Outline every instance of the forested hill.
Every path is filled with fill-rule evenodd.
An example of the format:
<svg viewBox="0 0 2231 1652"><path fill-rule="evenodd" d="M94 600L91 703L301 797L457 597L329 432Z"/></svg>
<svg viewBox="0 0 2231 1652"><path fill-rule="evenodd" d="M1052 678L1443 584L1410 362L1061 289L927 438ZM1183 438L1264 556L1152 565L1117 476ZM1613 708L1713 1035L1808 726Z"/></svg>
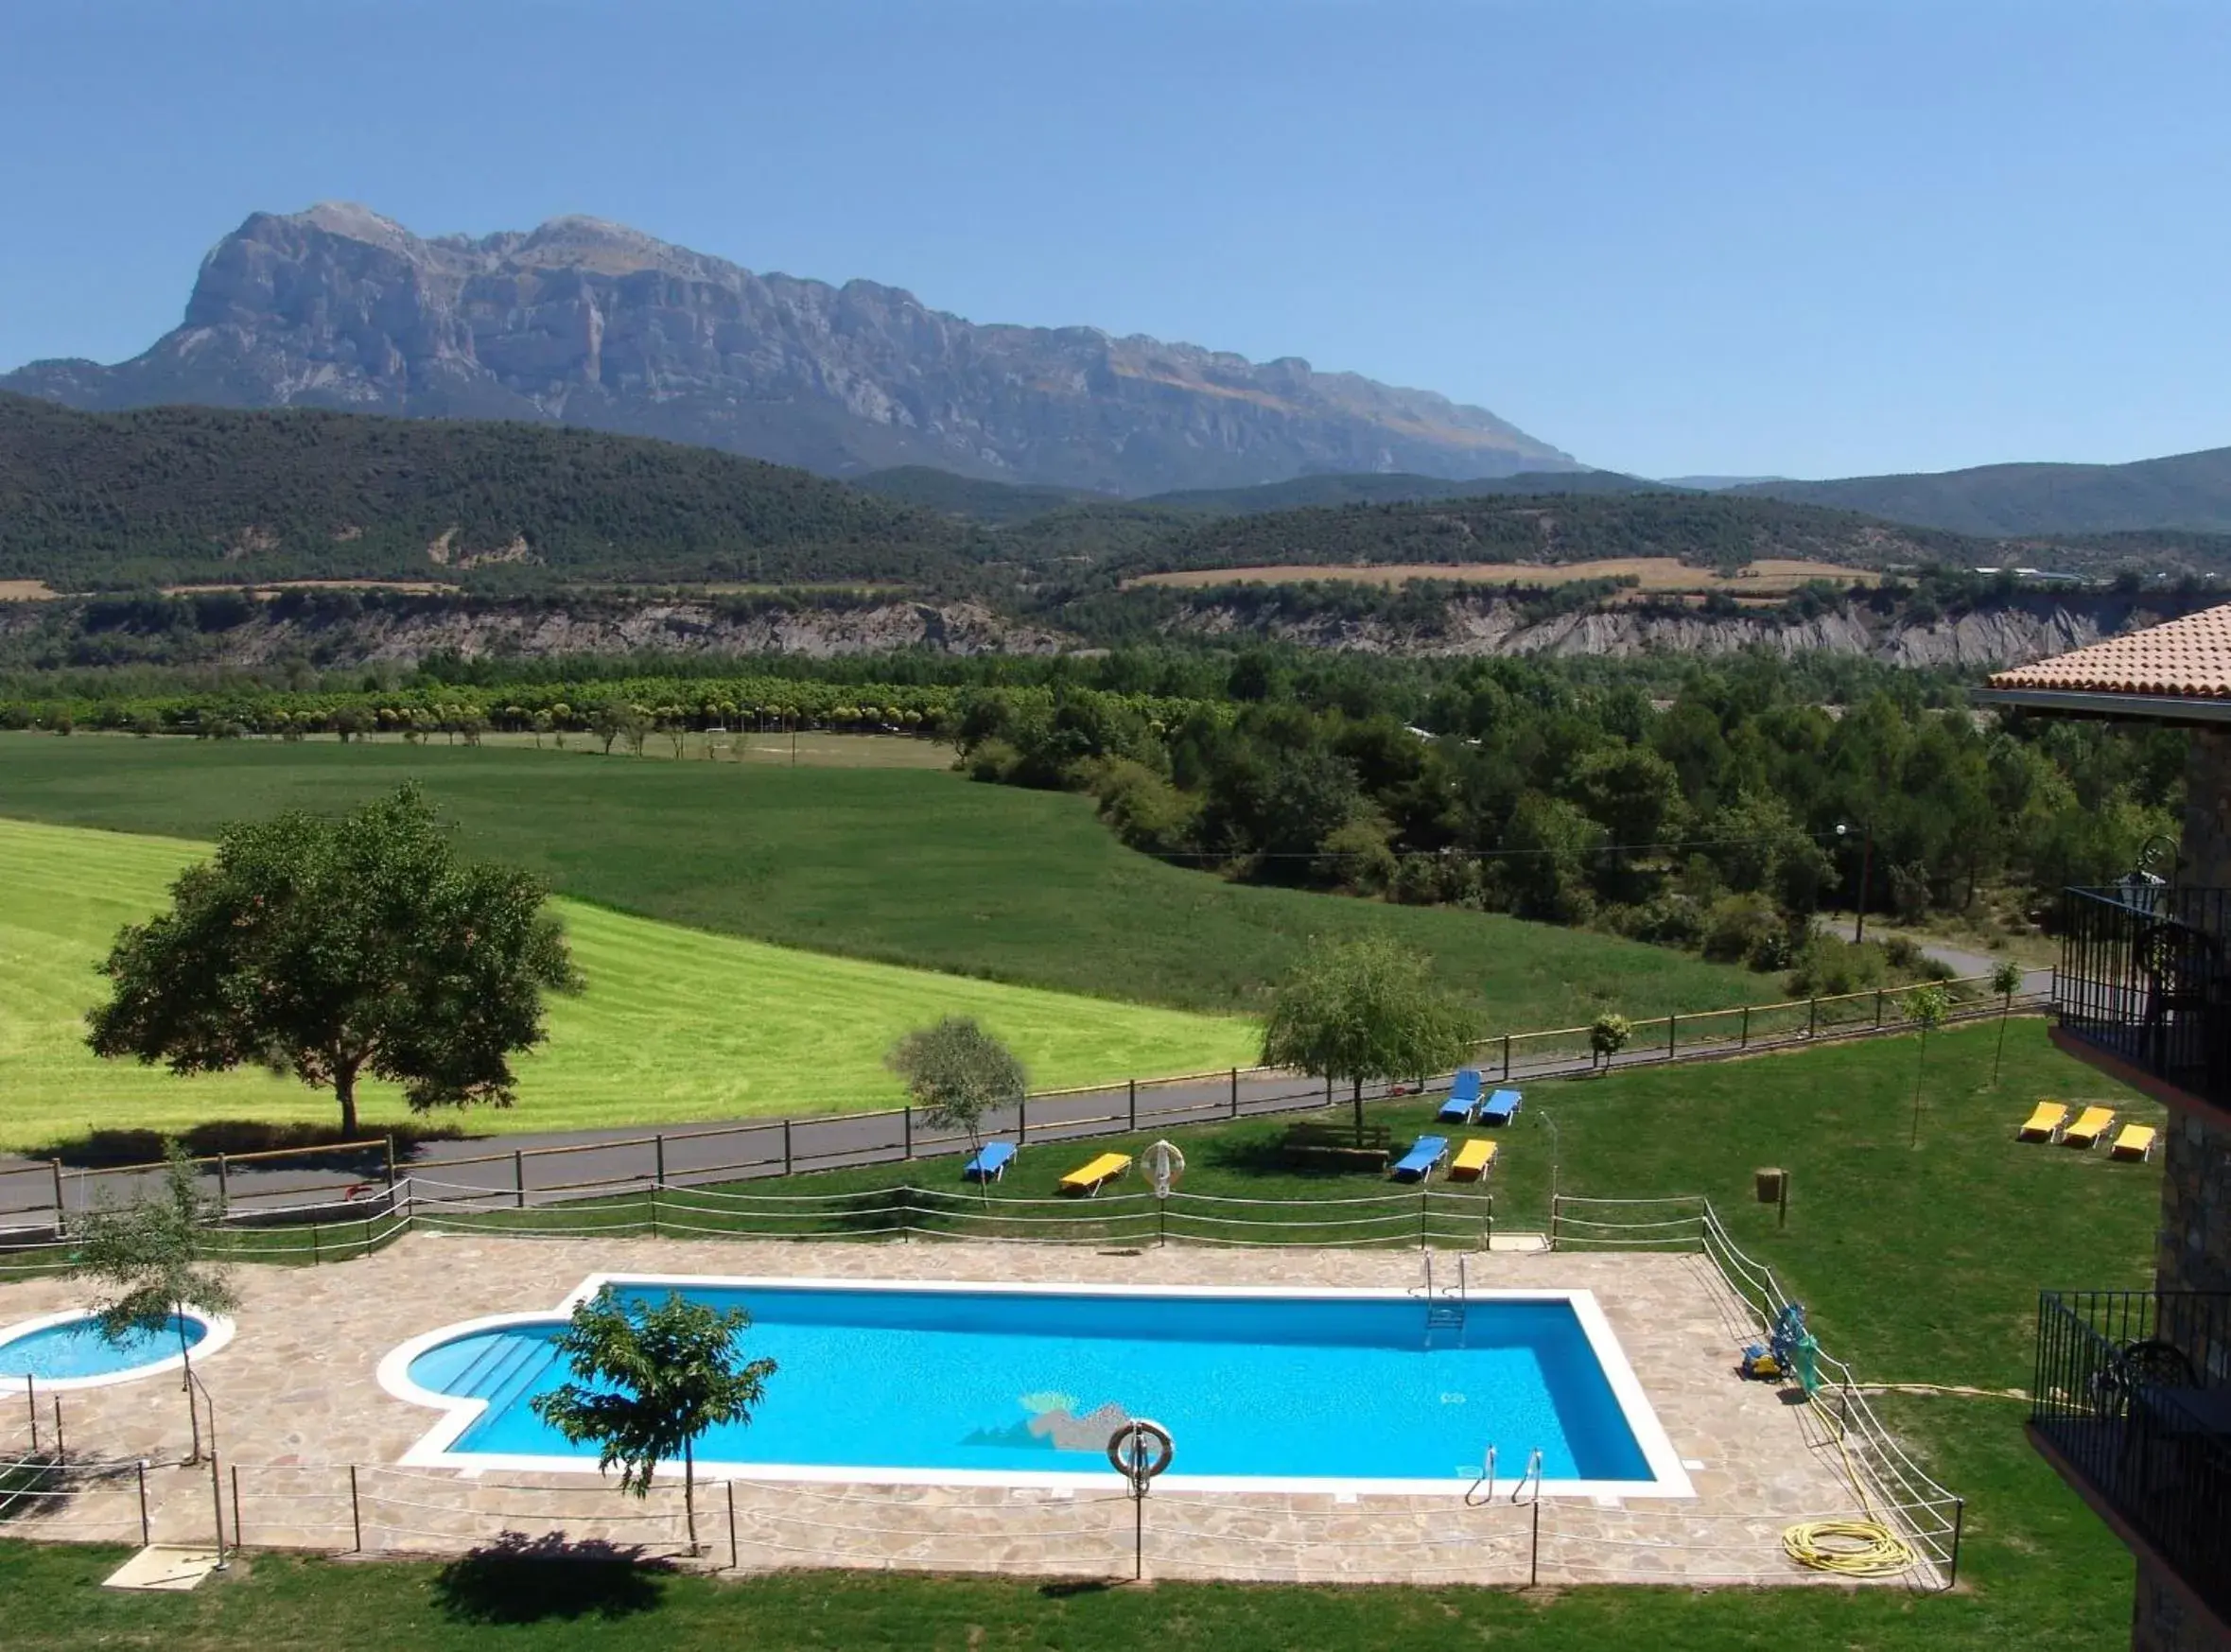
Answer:
<svg viewBox="0 0 2231 1652"><path fill-rule="evenodd" d="M0 393L0 578L39 579L70 589L179 581L329 577L451 577L471 568L536 567L571 578L945 582L964 569L967 530L935 514L798 471L705 449L593 432L498 422L407 421L310 410L242 411L174 407L95 415Z"/></svg>
<svg viewBox="0 0 2231 1652"><path fill-rule="evenodd" d="M1738 565L1766 557L1865 566L1996 561L1999 548L1952 533L1899 527L1855 514L1769 499L1682 493L1630 493L1618 495L1481 496L1452 500L1321 508L1211 520L1138 552L1131 572L1251 566L1363 564L1565 563L1635 557L1673 557L1699 565Z"/></svg>
<svg viewBox="0 0 2231 1652"><path fill-rule="evenodd" d="M2064 534L2160 530L2231 532L2231 446L2122 464L2011 463L1940 473L1865 477L1819 481L1778 480L1745 486L1738 491L1864 512L1886 518L1982 535Z"/></svg>

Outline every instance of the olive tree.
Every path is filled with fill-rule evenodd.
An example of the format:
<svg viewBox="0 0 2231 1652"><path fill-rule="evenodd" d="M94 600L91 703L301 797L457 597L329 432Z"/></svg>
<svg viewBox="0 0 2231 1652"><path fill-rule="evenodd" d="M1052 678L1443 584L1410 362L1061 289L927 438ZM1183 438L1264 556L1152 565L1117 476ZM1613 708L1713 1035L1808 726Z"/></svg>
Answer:
<svg viewBox="0 0 2231 1652"><path fill-rule="evenodd" d="M154 1334L176 1330L193 1440L188 1462L200 1460L199 1413L192 1391L191 1345L183 1316L189 1308L208 1313L229 1313L236 1304L228 1271L208 1260L203 1244L218 1212L200 1192L195 1166L176 1139L166 1141L162 1185L150 1194L124 1205L96 1208L81 1216L71 1262L74 1276L96 1283L101 1293L92 1311L104 1335L116 1340L135 1330Z"/></svg>
<svg viewBox="0 0 2231 1652"><path fill-rule="evenodd" d="M1291 1069L1351 1086L1357 1142L1364 1134L1363 1088L1367 1082L1424 1076L1455 1068L1468 1052L1475 1033L1469 1017L1431 983L1428 960L1376 933L1347 943L1316 941L1275 994L1263 1037L1262 1059L1265 1066Z"/></svg>
<svg viewBox="0 0 2231 1652"><path fill-rule="evenodd" d="M543 994L580 986L560 926L546 913L544 886L522 870L461 861L423 793L409 784L337 821L296 811L224 829L212 861L186 870L172 885L170 910L123 930L99 970L113 985L108 1000L90 1011L88 1042L94 1052L199 1074L258 1062L336 1093L344 1136L357 1133L358 1080L369 1075L400 1084L412 1108L478 1103L507 1106L516 1098L509 1056L543 1040Z"/></svg>
<svg viewBox="0 0 2231 1652"><path fill-rule="evenodd" d="M947 1017L932 1025L908 1033L889 1052L885 1062L904 1082L925 1122L932 1128L965 1132L975 1153L982 1153L984 1118L991 1108L1019 1102L1026 1091L1027 1074L1021 1063L1004 1044L968 1017Z"/></svg>
<svg viewBox="0 0 2231 1652"><path fill-rule="evenodd" d="M717 1425L748 1423L777 1366L772 1359L744 1360L740 1339L751 1321L743 1309L722 1312L671 1292L660 1305L619 1296L608 1286L577 1307L553 1347L568 1362L575 1381L532 1400L532 1410L571 1442L596 1444L601 1473L620 1466L622 1488L644 1498L661 1463L681 1459L686 1516L690 1551L698 1551L694 1505L694 1449L696 1440Z"/></svg>

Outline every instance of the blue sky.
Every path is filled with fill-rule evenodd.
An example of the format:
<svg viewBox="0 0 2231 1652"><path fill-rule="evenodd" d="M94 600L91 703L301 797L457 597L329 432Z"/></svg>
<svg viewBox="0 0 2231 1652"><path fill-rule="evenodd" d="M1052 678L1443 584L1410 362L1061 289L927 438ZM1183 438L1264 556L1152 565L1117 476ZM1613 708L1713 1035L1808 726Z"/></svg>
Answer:
<svg viewBox="0 0 2231 1652"><path fill-rule="evenodd" d="M890 282L970 319L1134 330L1431 388L1490 408L1590 462L1642 472L1833 475L2031 459L2119 461L2231 443L2231 0L938 0L932 3L495 0L12 3L0 74L0 367L44 356L129 356L177 322L200 255L251 211L357 199L426 234L527 226L561 212L591 212L763 270Z"/></svg>

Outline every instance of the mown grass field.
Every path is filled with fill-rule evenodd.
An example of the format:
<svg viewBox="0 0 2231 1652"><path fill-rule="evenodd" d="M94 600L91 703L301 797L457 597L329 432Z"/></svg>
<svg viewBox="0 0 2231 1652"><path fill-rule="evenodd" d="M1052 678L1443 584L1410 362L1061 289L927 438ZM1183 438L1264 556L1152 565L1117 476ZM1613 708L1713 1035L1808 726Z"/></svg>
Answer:
<svg viewBox="0 0 2231 1652"><path fill-rule="evenodd" d="M741 1581L492 1560L366 1566L258 1556L238 1574L180 1598L114 1595L91 1587L121 1552L0 1545L0 1591L26 1643L69 1647L164 1643L183 1652L230 1645L497 1648L785 1646L1340 1648L1524 1646L1555 1652L1815 1647L1908 1652L2022 1647L2068 1652L2127 1643L2132 1571L2129 1555L2026 1445L2018 1400L1889 1395L1877 1405L1935 1474L1968 1500L1960 1590L1926 1597L1896 1590L1581 1588L1528 1592L1160 1584L1142 1589L803 1572ZM1494 1187L1504 1222L1543 1221L1552 1151L1567 1193L1706 1192L1742 1243L1806 1302L1826 1346L1868 1380L1999 1387L2025 1383L2036 1289L2048 1285L2135 1286L2146 1278L2160 1187L2158 1167L2013 1139L2014 1126L2038 1094L2099 1097L2145 1121L2156 1110L2055 1052L2035 1020L2013 1022L2001 1082L1990 1082L1996 1026L1972 1026L1930 1039L1920 1149L1907 1145L1919 1041L1907 1037L1530 1087ZM1275 1121L1177 1131L1194 1190L1264 1195L1360 1191L1370 1177L1298 1177L1264 1168ZM954 1180L951 1159L792 1179L784 1191ZM1031 1144L999 1193L1038 1196L1091 1146ZM1794 1173L1789 1225L1747 1200L1752 1168L1771 1161ZM1401 1137L1421 1120L1423 1104L1396 1102L1380 1110Z"/></svg>
<svg viewBox="0 0 2231 1652"><path fill-rule="evenodd" d="M1777 996L1774 980L1617 938L1456 910L1396 907L1323 895L1230 884L1127 851L1097 822L1086 798L971 783L951 773L646 760L498 748L70 738L0 733L0 815L206 841L226 822L296 806L335 812L410 776L458 823L467 851L525 865L574 898L696 929L928 969L1212 1013L1251 1013L1310 936L1382 929L1432 956L1441 979L1496 1032L1581 1024L1608 1006L1635 1017L1714 1008Z"/></svg>
<svg viewBox="0 0 2231 1652"><path fill-rule="evenodd" d="M902 1091L881 1056L904 1031L948 1013L974 1015L1019 1050L1037 1085L1053 1087L1118 1079L1133 1073L1197 1071L1253 1061L1256 1033L1247 1021L1144 1005L1087 1000L1062 993L805 951L637 918L578 901L561 900L557 908L588 984L583 995L550 1000L549 1043L518 1062L521 1105L509 1111L477 1110L455 1121L474 1130L535 1130L896 1105ZM94 970L121 926L157 911L176 872L207 852L192 843L0 820L0 1146L44 1147L101 1127L176 1128L213 1119L325 1122L336 1117L330 1096L258 1069L183 1079L158 1068L96 1058L82 1045L82 1017L106 986ZM410 1116L394 1090L375 1086L363 1116L372 1128Z"/></svg>

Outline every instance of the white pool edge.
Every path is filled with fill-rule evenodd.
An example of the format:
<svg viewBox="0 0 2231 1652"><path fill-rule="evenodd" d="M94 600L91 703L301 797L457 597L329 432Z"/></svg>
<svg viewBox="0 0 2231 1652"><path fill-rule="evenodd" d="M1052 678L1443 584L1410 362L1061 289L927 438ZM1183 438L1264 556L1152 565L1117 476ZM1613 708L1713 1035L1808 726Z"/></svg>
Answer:
<svg viewBox="0 0 2231 1652"><path fill-rule="evenodd" d="M590 1274L552 1310L509 1313L454 1322L408 1340L383 1355L375 1374L384 1391L443 1415L398 1460L399 1466L467 1471L596 1473L595 1464L579 1457L451 1450L486 1409L486 1400L427 1390L410 1378L410 1365L431 1348L462 1336L562 1319L610 1283L677 1288L846 1290L863 1292L1131 1297L1220 1297L1427 1301L1420 1292L1397 1288L1249 1287L837 1278L823 1277L720 1276L600 1272ZM1696 1495L1691 1481L1593 1291L1583 1288L1473 1290L1466 1302L1561 1302L1570 1306L1652 1476L1649 1481L1544 1479L1539 1488L1543 1497L1688 1500ZM699 1479L819 1484L977 1487L1060 1491L1107 1490L1115 1483L1110 1473L742 1463L699 1458L694 1467ZM1156 1482L1157 1491L1465 1498L1477 1487L1462 1480L1191 1475L1173 1471ZM1526 1448L1517 1447L1511 1463L1498 1463L1497 1496L1519 1487Z"/></svg>
<svg viewBox="0 0 2231 1652"><path fill-rule="evenodd" d="M35 1392L59 1393L112 1386L185 1368L189 1356L173 1352L161 1359L115 1372L74 1378L46 1378L32 1374L0 1374L0 1383L12 1390L20 1383L28 1383ZM203 1326L203 1338L189 1351L196 1363L218 1353L233 1341L237 1327L230 1317L185 1308L177 1310L181 1316ZM0 1327L0 1351L9 1343L32 1333L93 1317L93 1310L79 1306Z"/></svg>

